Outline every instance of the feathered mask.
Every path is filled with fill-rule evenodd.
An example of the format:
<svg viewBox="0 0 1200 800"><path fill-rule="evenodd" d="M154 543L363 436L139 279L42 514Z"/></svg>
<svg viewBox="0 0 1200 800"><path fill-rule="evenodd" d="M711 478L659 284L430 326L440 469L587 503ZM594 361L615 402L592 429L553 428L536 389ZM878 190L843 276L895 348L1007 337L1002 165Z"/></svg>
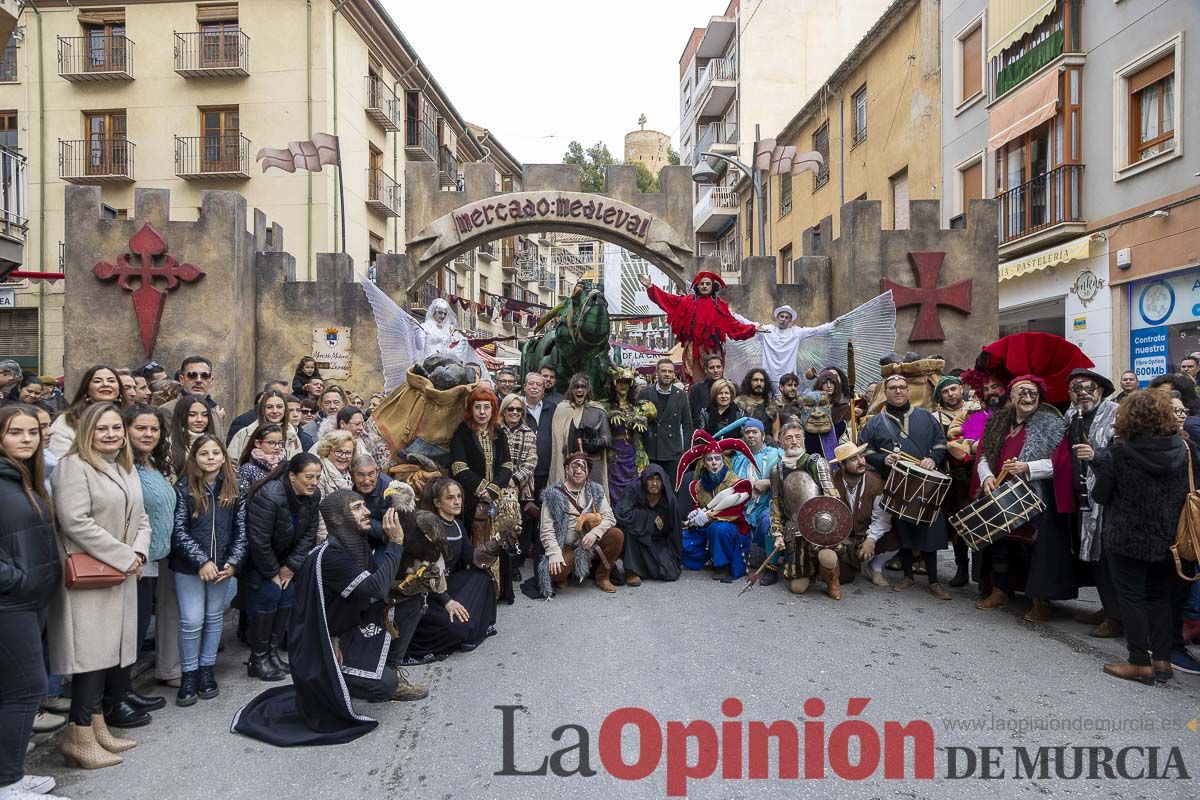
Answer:
<svg viewBox="0 0 1200 800"><path fill-rule="evenodd" d="M677 491L682 485L684 477L692 464L710 454L718 454L730 459L733 451L741 453L753 462L754 454L742 439L732 438L717 440L705 431L696 429L692 439L692 446L681 457L677 471L676 486Z"/></svg>

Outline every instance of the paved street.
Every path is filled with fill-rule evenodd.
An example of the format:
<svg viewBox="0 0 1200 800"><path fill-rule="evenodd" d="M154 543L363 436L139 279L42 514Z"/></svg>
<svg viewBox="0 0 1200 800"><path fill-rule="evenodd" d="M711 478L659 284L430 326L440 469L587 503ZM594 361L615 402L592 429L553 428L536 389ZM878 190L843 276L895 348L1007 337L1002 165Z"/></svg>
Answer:
<svg viewBox="0 0 1200 800"><path fill-rule="evenodd" d="M1036 626L1021 621L1022 604L1000 613L977 612L966 589L956 591L953 602L938 602L918 587L904 595L875 589L861 581L847 587L839 604L818 593L795 599L779 585L737 597L738 587L713 583L706 575L688 574L676 585L649 584L605 597L591 586L569 590L550 603L527 601L500 610L499 634L474 653L410 671L431 686L428 701L368 707L382 723L375 732L346 747L281 751L228 732L234 710L263 685L246 679L241 648L232 639L218 666L222 695L186 710L169 705L150 726L131 733L140 743L120 767L92 773L64 769L56 748L43 744L30 759L29 770L54 774L64 795L81 798L198 800L273 797L553 798L666 796L666 762L640 783L616 780L601 767L597 744L601 723L610 710L639 705L665 721L703 719L721 727L721 700L734 695L745 703L744 720L801 720L805 698L825 699L827 732L845 717L848 696L872 698L862 717L880 731L884 720L929 720L937 737L936 781L883 781L881 766L868 781L845 781L828 772L825 781L721 780L719 774L687 784L689 798L812 796L941 798L973 794L980 797L1194 797L1194 782L1183 780L1013 780L1014 746L1160 746L1160 770L1170 746L1178 746L1189 775L1200 769L1200 734L1189 731L955 732L944 721L1004 718L1006 725L1101 720L1187 721L1200 714L1200 677L1180 676L1170 685L1151 689L1106 678L1100 664L1122 655L1120 643L1087 638L1085 628L1067 620ZM560 725L578 724L589 732L591 778L495 776L503 767L502 716L494 705L526 705L516 716L515 767L529 771L555 750L576 742L576 733L554 743L550 733ZM946 747L1004 746L1005 779L946 781ZM625 760L633 764L632 729L626 728ZM1095 608L1091 590L1075 607Z"/></svg>

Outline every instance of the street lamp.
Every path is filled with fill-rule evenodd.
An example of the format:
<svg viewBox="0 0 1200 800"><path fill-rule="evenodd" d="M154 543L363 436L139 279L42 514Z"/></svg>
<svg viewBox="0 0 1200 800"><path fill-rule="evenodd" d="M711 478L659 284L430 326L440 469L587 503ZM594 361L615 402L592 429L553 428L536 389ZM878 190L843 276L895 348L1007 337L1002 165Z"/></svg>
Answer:
<svg viewBox="0 0 1200 800"><path fill-rule="evenodd" d="M762 180L758 170L753 169L737 159L723 154L712 152L705 152L700 154L697 163L692 172L692 180L698 184L714 184L717 178L717 173L705 159L710 158L715 158L726 162L734 166L751 179L757 214L758 244L759 256L765 256L765 210Z"/></svg>

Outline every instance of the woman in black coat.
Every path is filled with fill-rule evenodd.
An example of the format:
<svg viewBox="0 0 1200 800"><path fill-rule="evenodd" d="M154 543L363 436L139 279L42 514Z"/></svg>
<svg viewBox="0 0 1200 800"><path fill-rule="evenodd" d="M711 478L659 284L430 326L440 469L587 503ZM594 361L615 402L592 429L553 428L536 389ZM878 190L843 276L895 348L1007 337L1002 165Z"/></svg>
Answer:
<svg viewBox="0 0 1200 800"><path fill-rule="evenodd" d="M502 488L509 486L513 469L506 436L500 432L499 402L492 390L479 386L468 395L463 422L458 426L450 442L451 476L461 484L464 492L462 518L474 545L479 546L485 538L480 532L488 527L475 525L478 505L496 502Z"/></svg>
<svg viewBox="0 0 1200 800"><path fill-rule="evenodd" d="M1165 392L1149 390L1130 393L1120 404L1115 425L1116 440L1090 460L1096 479L1091 498L1104 507L1102 540L1108 551L1113 583L1119 598L1129 653L1129 661L1104 665L1105 673L1149 685L1171 679L1172 614L1169 593L1175 567L1170 553L1180 515L1188 493L1188 463L1198 473L1200 466L1188 445L1178 436L1169 398Z"/></svg>
<svg viewBox="0 0 1200 800"><path fill-rule="evenodd" d="M45 491L41 436L36 409L24 404L13 404L0 408L0 520L0 704L0 788L25 780L23 764L37 708L48 687L42 654L42 628L51 595L60 587L62 577L49 501ZM53 789L53 780L30 775L27 782Z"/></svg>
<svg viewBox="0 0 1200 800"><path fill-rule="evenodd" d="M245 607L249 615L248 636L252 650L247 673L266 681L278 681L286 677L286 665L276 652L282 641L293 601L294 587L292 580L315 544L321 495L317 487L321 473L321 459L314 454L301 453L282 464L263 481L250 488L247 501L246 526L249 554L239 573L239 580L246 588Z"/></svg>

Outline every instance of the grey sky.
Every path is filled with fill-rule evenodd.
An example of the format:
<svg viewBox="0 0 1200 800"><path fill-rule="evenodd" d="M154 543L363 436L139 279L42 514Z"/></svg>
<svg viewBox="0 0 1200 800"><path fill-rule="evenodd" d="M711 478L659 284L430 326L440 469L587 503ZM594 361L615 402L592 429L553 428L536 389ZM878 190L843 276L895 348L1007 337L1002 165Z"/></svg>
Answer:
<svg viewBox="0 0 1200 800"><path fill-rule="evenodd" d="M511 3L464 0L417 3L398 0L382 1L465 119L491 129L514 156L526 163L558 163L572 138L587 147L601 139L618 159L622 154L624 133L637 128L639 114L646 113L647 127L667 132L678 146L678 61L690 31L724 9L722 0L612 0L594 5L573 0L521 0Z"/></svg>

